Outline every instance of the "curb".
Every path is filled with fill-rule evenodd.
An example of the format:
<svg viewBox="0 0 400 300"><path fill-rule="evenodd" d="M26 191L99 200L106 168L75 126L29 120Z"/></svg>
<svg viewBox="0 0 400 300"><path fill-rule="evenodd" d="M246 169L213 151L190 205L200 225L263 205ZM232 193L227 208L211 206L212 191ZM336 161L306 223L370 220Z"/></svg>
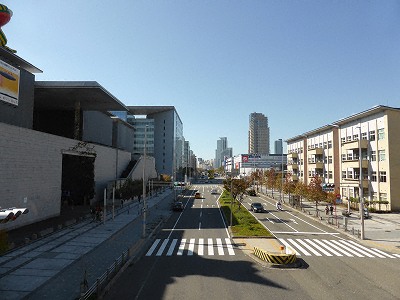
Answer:
<svg viewBox="0 0 400 300"><path fill-rule="evenodd" d="M295 253L289 254L285 254L273 253L266 251L263 250L257 247L254 247L254 255L263 260L274 265L278 265L293 266L296 262L297 258Z"/></svg>

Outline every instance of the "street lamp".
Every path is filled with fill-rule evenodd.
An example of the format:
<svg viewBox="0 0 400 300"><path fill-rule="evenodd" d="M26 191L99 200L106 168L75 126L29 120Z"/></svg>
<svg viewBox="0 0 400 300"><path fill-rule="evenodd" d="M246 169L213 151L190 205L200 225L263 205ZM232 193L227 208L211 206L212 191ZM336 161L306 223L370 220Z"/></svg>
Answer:
<svg viewBox="0 0 400 300"><path fill-rule="evenodd" d="M146 151L147 135L147 131L148 125L145 126L144 142L144 146L143 155L144 159L143 164L143 192L142 190L143 196L143 231L142 235L144 239L146 236L146 192L146 180L145 176L146 162Z"/></svg>
<svg viewBox="0 0 400 300"><path fill-rule="evenodd" d="M354 127L359 129L358 144L359 142L359 171L359 186L360 206L360 212L361 230L361 240L364 240L364 208L363 189L363 184L362 165L362 157L361 138L361 123L360 126Z"/></svg>
<svg viewBox="0 0 400 300"><path fill-rule="evenodd" d="M280 198L282 202L284 202L283 197L283 177L284 173L283 158L283 143L282 139L278 139L281 141L281 193Z"/></svg>

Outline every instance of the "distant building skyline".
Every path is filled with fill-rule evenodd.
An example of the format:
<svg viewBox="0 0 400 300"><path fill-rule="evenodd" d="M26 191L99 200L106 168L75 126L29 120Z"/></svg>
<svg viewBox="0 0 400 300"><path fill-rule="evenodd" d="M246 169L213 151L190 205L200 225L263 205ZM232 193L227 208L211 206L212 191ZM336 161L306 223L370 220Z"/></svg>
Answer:
<svg viewBox="0 0 400 300"><path fill-rule="evenodd" d="M283 143L282 139L279 139L274 142L274 154L283 154Z"/></svg>
<svg viewBox="0 0 400 300"><path fill-rule="evenodd" d="M219 141L218 139L217 142L217 148L215 151L216 154L215 155L214 167L217 168L222 167L226 156L227 157L232 157L233 153L233 152L232 148L228 148L228 144L227 137L220 137Z"/></svg>

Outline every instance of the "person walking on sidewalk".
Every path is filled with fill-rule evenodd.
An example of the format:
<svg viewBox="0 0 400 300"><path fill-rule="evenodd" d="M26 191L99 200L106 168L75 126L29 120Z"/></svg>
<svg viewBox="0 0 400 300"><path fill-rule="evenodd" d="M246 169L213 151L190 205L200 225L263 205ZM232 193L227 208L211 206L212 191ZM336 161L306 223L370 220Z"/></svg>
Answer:
<svg viewBox="0 0 400 300"><path fill-rule="evenodd" d="M330 204L329 211L330 209L330 214L333 215L333 211L334 209L332 204Z"/></svg>
<svg viewBox="0 0 400 300"><path fill-rule="evenodd" d="M326 215L330 214L329 213L329 209L330 210L327 204L325 208Z"/></svg>

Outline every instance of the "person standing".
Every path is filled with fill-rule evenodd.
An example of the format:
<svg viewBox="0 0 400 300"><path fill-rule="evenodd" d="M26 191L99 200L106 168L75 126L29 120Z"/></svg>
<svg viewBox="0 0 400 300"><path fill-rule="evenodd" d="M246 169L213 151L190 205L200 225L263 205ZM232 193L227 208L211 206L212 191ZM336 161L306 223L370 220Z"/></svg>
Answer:
<svg viewBox="0 0 400 300"><path fill-rule="evenodd" d="M331 216L332 214L333 216L333 211L334 209L332 203L329 208Z"/></svg>

